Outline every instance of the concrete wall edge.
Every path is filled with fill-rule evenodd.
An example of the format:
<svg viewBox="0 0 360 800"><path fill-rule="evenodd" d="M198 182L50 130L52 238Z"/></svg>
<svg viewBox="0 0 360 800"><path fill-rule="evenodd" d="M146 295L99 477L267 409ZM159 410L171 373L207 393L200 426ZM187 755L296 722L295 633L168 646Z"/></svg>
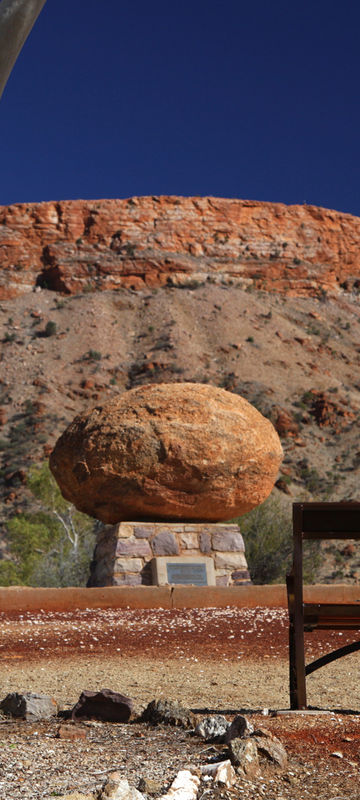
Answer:
<svg viewBox="0 0 360 800"><path fill-rule="evenodd" d="M285 584L253 585L231 587L196 587L192 586L138 587L101 587L87 588L83 587L51 588L23 587L0 587L0 610L4 613L34 611L64 611L105 608L151 609L152 608L177 609L233 606L238 608L271 607L287 608L287 601ZM306 602L360 603L360 586L347 584L319 584L304 586L304 598Z"/></svg>

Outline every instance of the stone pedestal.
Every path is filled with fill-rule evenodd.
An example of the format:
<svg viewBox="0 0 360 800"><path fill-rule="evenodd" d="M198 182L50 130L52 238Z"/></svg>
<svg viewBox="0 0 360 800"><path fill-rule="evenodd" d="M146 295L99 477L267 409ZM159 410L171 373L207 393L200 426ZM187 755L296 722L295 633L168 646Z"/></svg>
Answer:
<svg viewBox="0 0 360 800"><path fill-rule="evenodd" d="M91 568L91 575L87 586L139 586L152 584L151 561L154 557L165 556L170 560L172 556L191 557L205 555L213 559L217 585L226 586L251 583L246 560L244 544L238 524L221 524L155 523L123 522L113 526L104 526L99 535Z"/></svg>

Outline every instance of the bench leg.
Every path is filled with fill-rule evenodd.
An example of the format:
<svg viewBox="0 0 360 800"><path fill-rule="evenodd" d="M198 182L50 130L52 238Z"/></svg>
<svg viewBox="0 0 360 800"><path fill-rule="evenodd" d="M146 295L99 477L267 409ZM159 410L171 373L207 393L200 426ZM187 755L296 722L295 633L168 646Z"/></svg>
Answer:
<svg viewBox="0 0 360 800"><path fill-rule="evenodd" d="M297 626L292 620L289 627L289 673L290 695L290 708L294 710L301 709L306 709L306 688L305 669L304 640L303 627Z"/></svg>
<svg viewBox="0 0 360 800"><path fill-rule="evenodd" d="M303 586L303 567L302 563L303 557L302 524L301 505L293 504L293 536L294 540L293 567L288 583L290 626L290 650L289 654L290 660L290 701L292 709L306 709L306 701L305 663L304 644Z"/></svg>

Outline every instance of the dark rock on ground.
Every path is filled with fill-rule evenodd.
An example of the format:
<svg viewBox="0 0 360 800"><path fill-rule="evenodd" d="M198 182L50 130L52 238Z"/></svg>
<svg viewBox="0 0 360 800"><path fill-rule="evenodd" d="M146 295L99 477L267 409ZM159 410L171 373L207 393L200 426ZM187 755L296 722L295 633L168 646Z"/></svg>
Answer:
<svg viewBox="0 0 360 800"><path fill-rule="evenodd" d="M259 765L258 750L256 742L250 738L245 739L237 738L233 738L229 743L230 758L233 765L244 773L249 778L255 777L259 771Z"/></svg>
<svg viewBox="0 0 360 800"><path fill-rule="evenodd" d="M22 694L14 692L9 694L0 702L0 707L4 714L15 717L24 719L28 721L32 721L49 718L56 715L58 709L56 701L49 696L29 692Z"/></svg>
<svg viewBox="0 0 360 800"><path fill-rule="evenodd" d="M138 788L140 792L144 792L148 795L153 796L161 794L162 786L161 782L150 778L142 777L139 782Z"/></svg>
<svg viewBox="0 0 360 800"><path fill-rule="evenodd" d="M171 701L166 700L153 700L148 705L141 716L141 720L153 724L168 724L188 728L195 728L197 721L196 716L188 709L183 708L179 703Z"/></svg>
<svg viewBox="0 0 360 800"><path fill-rule="evenodd" d="M230 756L232 764L241 769L248 777L255 776L259 770L259 756L282 768L286 767L287 761L287 755L284 747L278 738L265 728L259 727L255 732L253 727L246 717L238 714L234 719L227 731L226 738L229 748Z"/></svg>
<svg viewBox="0 0 360 800"><path fill-rule="evenodd" d="M262 736L260 737L256 736L253 740L256 744L260 755L264 756L271 762L282 768L286 767L287 761L287 756L285 748L279 740L275 737L270 738Z"/></svg>
<svg viewBox="0 0 360 800"><path fill-rule="evenodd" d="M133 711L133 702L130 698L121 694L105 688L97 692L87 691L82 692L78 701L73 708L71 716L73 720L82 718L116 722L128 722Z"/></svg>
<svg viewBox="0 0 360 800"><path fill-rule="evenodd" d="M254 731L254 728L245 715L236 715L229 726L226 733L226 742L230 742L232 739L249 737Z"/></svg>

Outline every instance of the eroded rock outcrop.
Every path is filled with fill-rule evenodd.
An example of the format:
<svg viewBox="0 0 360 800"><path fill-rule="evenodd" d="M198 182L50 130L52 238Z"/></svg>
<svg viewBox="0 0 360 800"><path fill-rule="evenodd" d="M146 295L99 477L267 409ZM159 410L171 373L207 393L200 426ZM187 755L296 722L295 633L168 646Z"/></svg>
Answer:
<svg viewBox="0 0 360 800"><path fill-rule="evenodd" d="M332 398L325 392L313 390L308 395L309 412L315 420L319 427L331 427L335 433L340 433L342 429L353 422L356 417L354 409L348 407L348 403L344 399L336 400Z"/></svg>
<svg viewBox="0 0 360 800"><path fill-rule="evenodd" d="M244 513L264 501L273 487L282 457L280 440L272 424L244 399L225 390L202 384L179 383L142 386L125 393L111 402L76 417L58 441L50 459L50 466L64 496L80 510L108 523L141 519L211 521L227 520Z"/></svg>
<svg viewBox="0 0 360 800"><path fill-rule="evenodd" d="M182 285L211 281L248 286L295 295L318 295L322 292L337 293L341 287L345 290L360 289L360 219L351 215L312 206L292 206L235 199L166 197L135 197L127 200L70 201L24 204L0 207L0 300L30 291L37 285L69 294L102 289L159 287L167 284Z"/></svg>

